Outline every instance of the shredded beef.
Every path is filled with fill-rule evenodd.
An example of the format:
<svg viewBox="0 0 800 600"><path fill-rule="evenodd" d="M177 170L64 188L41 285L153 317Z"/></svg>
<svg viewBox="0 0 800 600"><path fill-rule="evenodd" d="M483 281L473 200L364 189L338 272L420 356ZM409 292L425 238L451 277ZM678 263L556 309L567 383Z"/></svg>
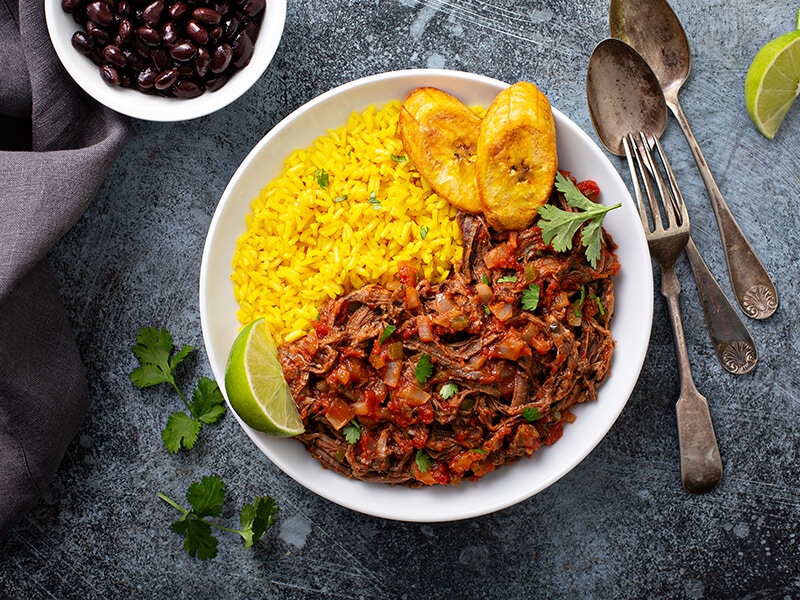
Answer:
<svg viewBox="0 0 800 600"><path fill-rule="evenodd" d="M598 387L608 376L614 344L609 327L614 309L613 277L619 270L613 242L605 231L601 255L594 269L586 260L577 232L571 251L557 253L543 243L538 225L519 232L495 232L480 215L460 214L464 256L454 273L438 285L419 279L411 265L402 266L396 280L385 286L370 285L326 303L308 336L280 348L280 362L307 431L298 438L322 465L343 475L369 481L406 485L457 484L464 479L477 479L499 467L533 454L540 446L554 443L574 416L569 410L578 403L596 400ZM540 289L538 305L531 311L522 307L522 294L532 284ZM433 369L429 378L416 376L417 365L429 359Z"/></svg>

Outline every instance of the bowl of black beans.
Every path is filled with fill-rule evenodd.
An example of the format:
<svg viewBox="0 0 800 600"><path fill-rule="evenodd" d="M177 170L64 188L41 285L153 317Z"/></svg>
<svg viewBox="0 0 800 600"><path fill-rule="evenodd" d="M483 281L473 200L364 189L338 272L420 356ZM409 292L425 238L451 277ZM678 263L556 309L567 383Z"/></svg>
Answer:
<svg viewBox="0 0 800 600"><path fill-rule="evenodd" d="M273 58L282 36L286 13L286 0L45 0L46 21L55 51L67 71L84 91L106 106L131 117L154 121L181 121L207 115L235 101L260 78Z"/></svg>

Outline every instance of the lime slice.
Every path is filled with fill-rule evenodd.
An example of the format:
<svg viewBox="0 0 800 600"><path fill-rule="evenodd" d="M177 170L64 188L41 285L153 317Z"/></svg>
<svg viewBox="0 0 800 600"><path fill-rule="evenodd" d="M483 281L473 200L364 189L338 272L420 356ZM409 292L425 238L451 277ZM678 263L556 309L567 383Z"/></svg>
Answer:
<svg viewBox="0 0 800 600"><path fill-rule="evenodd" d="M800 93L800 30L795 30L778 37L769 42L758 51L750 66L745 79L745 99L748 115L764 136L772 140L792 104Z"/></svg>
<svg viewBox="0 0 800 600"><path fill-rule="evenodd" d="M228 359L225 376L225 387L228 398L234 410L245 423L254 429L274 436L289 437L303 433L304 427L295 404L283 375L276 346L265 320L261 318L250 323L243 328L233 343Z"/></svg>

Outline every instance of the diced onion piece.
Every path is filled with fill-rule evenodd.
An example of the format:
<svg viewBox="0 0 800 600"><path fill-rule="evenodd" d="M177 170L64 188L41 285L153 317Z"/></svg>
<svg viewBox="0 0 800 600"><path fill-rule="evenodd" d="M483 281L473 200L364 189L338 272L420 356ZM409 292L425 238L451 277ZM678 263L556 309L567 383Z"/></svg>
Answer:
<svg viewBox="0 0 800 600"><path fill-rule="evenodd" d="M418 294L415 288L410 286L405 288L406 304L407 308L412 309L421 308L421 302Z"/></svg>
<svg viewBox="0 0 800 600"><path fill-rule="evenodd" d="M491 304L489 307L490 311L494 314L495 317L504 322L512 318L513 314L513 307L511 304L504 302L498 302L500 303Z"/></svg>
<svg viewBox="0 0 800 600"><path fill-rule="evenodd" d="M331 404L325 414L326 418L337 431L341 429L355 417L355 412L352 407L340 399L336 398Z"/></svg>
<svg viewBox="0 0 800 600"><path fill-rule="evenodd" d="M436 304L437 312L441 313L445 313L450 311L456 308L455 304L448 295L443 293L436 294Z"/></svg>
<svg viewBox="0 0 800 600"><path fill-rule="evenodd" d="M435 340L432 328L432 324L430 318L426 315L417 316L417 322L418 334L421 341L426 342L431 342Z"/></svg>
<svg viewBox="0 0 800 600"><path fill-rule="evenodd" d="M397 393L397 397L401 399L409 406L415 407L425 404L430 398L430 394L413 384L402 387Z"/></svg>
<svg viewBox="0 0 800 600"><path fill-rule="evenodd" d="M482 302L487 303L491 302L493 298L493 293L491 287L485 283L481 282L476 284L476 291L478 295Z"/></svg>
<svg viewBox="0 0 800 600"><path fill-rule="evenodd" d="M497 351L500 356L509 360L517 360L527 348L526 342L514 335L512 336L507 336L497 345Z"/></svg>
<svg viewBox="0 0 800 600"><path fill-rule="evenodd" d="M384 372L383 380L386 385L393 388L398 386L402 370L402 363L397 361L392 361L388 363Z"/></svg>

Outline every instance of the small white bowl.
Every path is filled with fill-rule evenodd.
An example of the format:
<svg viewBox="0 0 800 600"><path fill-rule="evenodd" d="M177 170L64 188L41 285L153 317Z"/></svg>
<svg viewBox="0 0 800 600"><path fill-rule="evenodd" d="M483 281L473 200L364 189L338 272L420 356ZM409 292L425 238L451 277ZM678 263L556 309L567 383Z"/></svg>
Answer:
<svg viewBox="0 0 800 600"><path fill-rule="evenodd" d="M595 179L601 190L601 201L607 204L622 202L622 207L609 213L603 224L617 242L621 272L615 279L616 291L615 314L610 327L616 343L610 377L600 387L598 400L573 407L576 421L564 427L563 437L553 445L537 450L532 457L501 468L476 481L466 481L455 487L436 486L417 489L353 480L324 469L297 440L273 438L255 431L236 417L247 435L272 462L306 488L338 504L360 512L389 519L419 522L451 521L486 514L513 505L547 488L580 463L608 432L624 408L638 378L648 346L653 310L653 283L650 256L638 213L623 180L606 156L588 135L555 108L559 167L571 172L577 179ZM307 147L314 139L346 123L351 111L362 111L372 104L379 108L391 100L402 99L415 87L432 86L445 90L470 105L488 105L507 84L478 75L444 70L412 70L380 74L348 83L315 98L286 117L259 142L240 165L224 191L209 228L201 264L199 298L204 341L212 369L223 391L227 355L240 327L231 279L233 256L237 239L246 229L245 218L263 186L280 173L285 159L293 149Z"/></svg>
<svg viewBox="0 0 800 600"><path fill-rule="evenodd" d="M228 105L240 97L260 78L273 58L282 36L286 15L286 0L268 0L266 9L251 60L247 66L233 74L225 85L215 92L206 92L196 98L184 99L145 94L134 89L112 86L103 80L96 65L72 46L71 39L75 31L81 29L70 14L65 13L61 7L61 0L45 0L45 16L51 41L59 59L69 74L85 92L104 105L124 115L148 121L171 122L188 120L207 115Z"/></svg>

